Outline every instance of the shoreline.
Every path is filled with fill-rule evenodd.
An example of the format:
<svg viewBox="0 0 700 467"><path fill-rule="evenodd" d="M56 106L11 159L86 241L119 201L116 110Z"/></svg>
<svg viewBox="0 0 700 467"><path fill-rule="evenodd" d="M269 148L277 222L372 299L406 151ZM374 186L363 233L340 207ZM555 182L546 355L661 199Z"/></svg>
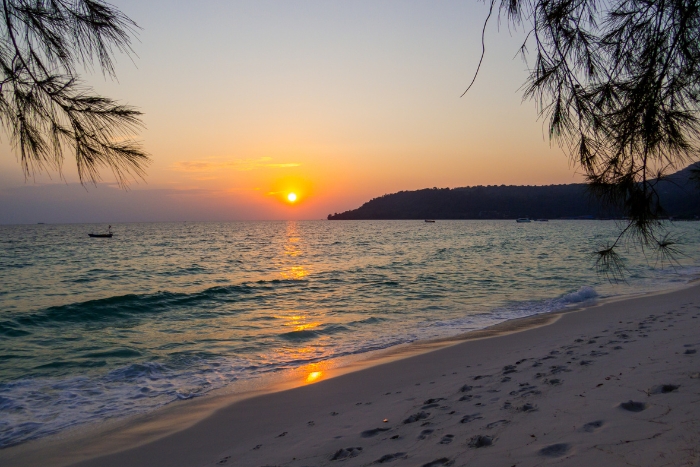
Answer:
<svg viewBox="0 0 700 467"><path fill-rule="evenodd" d="M274 387L237 394L215 394L198 399L171 404L151 413L115 423L107 423L101 427L78 428L65 436L57 435L1 450L0 457L5 465L30 465L40 459L46 464L46 459L52 459L51 465L71 465L83 460L90 466L90 459L96 461L98 457L111 453L113 457L145 450L158 451L160 445L206 425L221 423L219 414L229 412L236 407L256 405L260 400L272 398L284 399L299 393L314 392L314 388L337 385L343 379L356 381L365 374L405 366L412 360L423 359L431 360L438 353L455 352L451 349L468 347L475 342L490 342L526 335L532 331L552 328L564 317L607 308L623 307L631 302L681 294L693 291L696 296L700 288L695 280L669 290L631 297L615 297L592 304L584 304L563 310L506 321L487 328L448 338L414 343L387 351L336 369L324 370L327 374L306 385L298 381L282 383Z"/></svg>
<svg viewBox="0 0 700 467"><path fill-rule="evenodd" d="M479 329L445 337L415 341L353 356L304 365L281 374L239 382L237 387L244 387L242 391L233 392L230 386L215 389L197 398L174 401L149 412L118 419L108 419L101 422L83 424L48 436L0 449L0 461L8 452L10 461L14 457L22 458L26 454L37 449L50 452L56 449L62 450L66 447L73 451L82 449L84 444L95 444L94 448L89 449L87 458L96 457L96 453L114 453L151 442L186 429L210 416L218 410L233 404L257 397L295 389L366 369L421 355L469 341L505 335L551 324L563 314L595 306L610 299L597 300L593 303L585 302L569 306L565 309L510 319ZM322 370L323 376L308 382L309 367ZM54 465L71 465L72 460ZM335 363L341 359L341 364L330 366L323 365ZM668 292L656 292L642 292L643 295ZM100 441L105 437L112 437L109 442Z"/></svg>

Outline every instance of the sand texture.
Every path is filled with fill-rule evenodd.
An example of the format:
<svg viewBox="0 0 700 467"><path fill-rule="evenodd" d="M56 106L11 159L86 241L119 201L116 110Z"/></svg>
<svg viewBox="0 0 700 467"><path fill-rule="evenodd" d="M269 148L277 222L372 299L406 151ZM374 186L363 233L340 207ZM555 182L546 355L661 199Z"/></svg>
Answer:
<svg viewBox="0 0 700 467"><path fill-rule="evenodd" d="M343 467L377 465L406 466L527 466L550 465L585 466L700 466L700 287L694 286L679 291L610 303L564 314L549 325L500 336L473 340L285 391L260 396L226 406L191 427L140 446L73 464L83 466L184 466L336 466ZM3 465L39 465L68 465L86 455L78 450L52 450L0 454Z"/></svg>

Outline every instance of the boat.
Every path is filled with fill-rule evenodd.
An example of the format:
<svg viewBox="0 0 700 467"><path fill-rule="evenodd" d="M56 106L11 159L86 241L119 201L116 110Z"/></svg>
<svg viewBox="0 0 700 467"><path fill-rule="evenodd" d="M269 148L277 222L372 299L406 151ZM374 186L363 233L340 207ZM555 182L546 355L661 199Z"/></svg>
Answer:
<svg viewBox="0 0 700 467"><path fill-rule="evenodd" d="M532 221L528 218L519 218L515 220L517 221L515 222L520 223L529 223Z"/></svg>
<svg viewBox="0 0 700 467"><path fill-rule="evenodd" d="M435 223L435 220L429 219L425 219L425 222L428 223Z"/></svg>
<svg viewBox="0 0 700 467"><path fill-rule="evenodd" d="M110 224L106 233L88 233L88 236L92 238L112 238L113 234L111 230L111 226Z"/></svg>

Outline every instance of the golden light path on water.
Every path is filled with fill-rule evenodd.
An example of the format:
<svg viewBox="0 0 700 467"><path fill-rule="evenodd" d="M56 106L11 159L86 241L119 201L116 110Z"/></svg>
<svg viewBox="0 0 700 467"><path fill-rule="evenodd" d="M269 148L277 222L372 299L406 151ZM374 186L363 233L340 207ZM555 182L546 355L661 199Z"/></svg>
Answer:
<svg viewBox="0 0 700 467"><path fill-rule="evenodd" d="M287 240L284 246L284 264L280 274L284 279L299 280L306 278L311 272L300 262L304 255L302 234L296 222L288 222L286 226L286 234ZM323 324L319 319L324 316L315 316L312 321L302 310L288 310L287 314L276 317L284 320L283 326L292 328L295 333L314 329ZM324 375L324 369L329 366L330 362L322 362L305 365L299 372L304 383L309 384L320 381ZM292 349L287 349L281 352L286 354L287 358L292 357L296 359L302 359L318 350L312 346L305 346ZM290 193L287 198L292 203L297 200L296 194Z"/></svg>

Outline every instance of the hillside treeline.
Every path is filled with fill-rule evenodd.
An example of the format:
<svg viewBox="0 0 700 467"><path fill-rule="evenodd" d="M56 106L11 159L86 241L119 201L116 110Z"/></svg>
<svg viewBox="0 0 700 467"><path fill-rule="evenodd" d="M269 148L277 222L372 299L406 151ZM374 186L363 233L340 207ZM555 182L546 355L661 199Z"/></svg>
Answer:
<svg viewBox="0 0 700 467"><path fill-rule="evenodd" d="M397 219L512 219L521 217L553 219L574 218L618 218L622 213L607 206L590 194L588 186L584 184L541 186L481 186L458 188L437 188L398 192L373 199L354 210L328 215L328 220ZM656 186L661 202L668 216L681 219L694 219L700 216L700 190L695 182L690 179L691 172L689 167L659 182Z"/></svg>

